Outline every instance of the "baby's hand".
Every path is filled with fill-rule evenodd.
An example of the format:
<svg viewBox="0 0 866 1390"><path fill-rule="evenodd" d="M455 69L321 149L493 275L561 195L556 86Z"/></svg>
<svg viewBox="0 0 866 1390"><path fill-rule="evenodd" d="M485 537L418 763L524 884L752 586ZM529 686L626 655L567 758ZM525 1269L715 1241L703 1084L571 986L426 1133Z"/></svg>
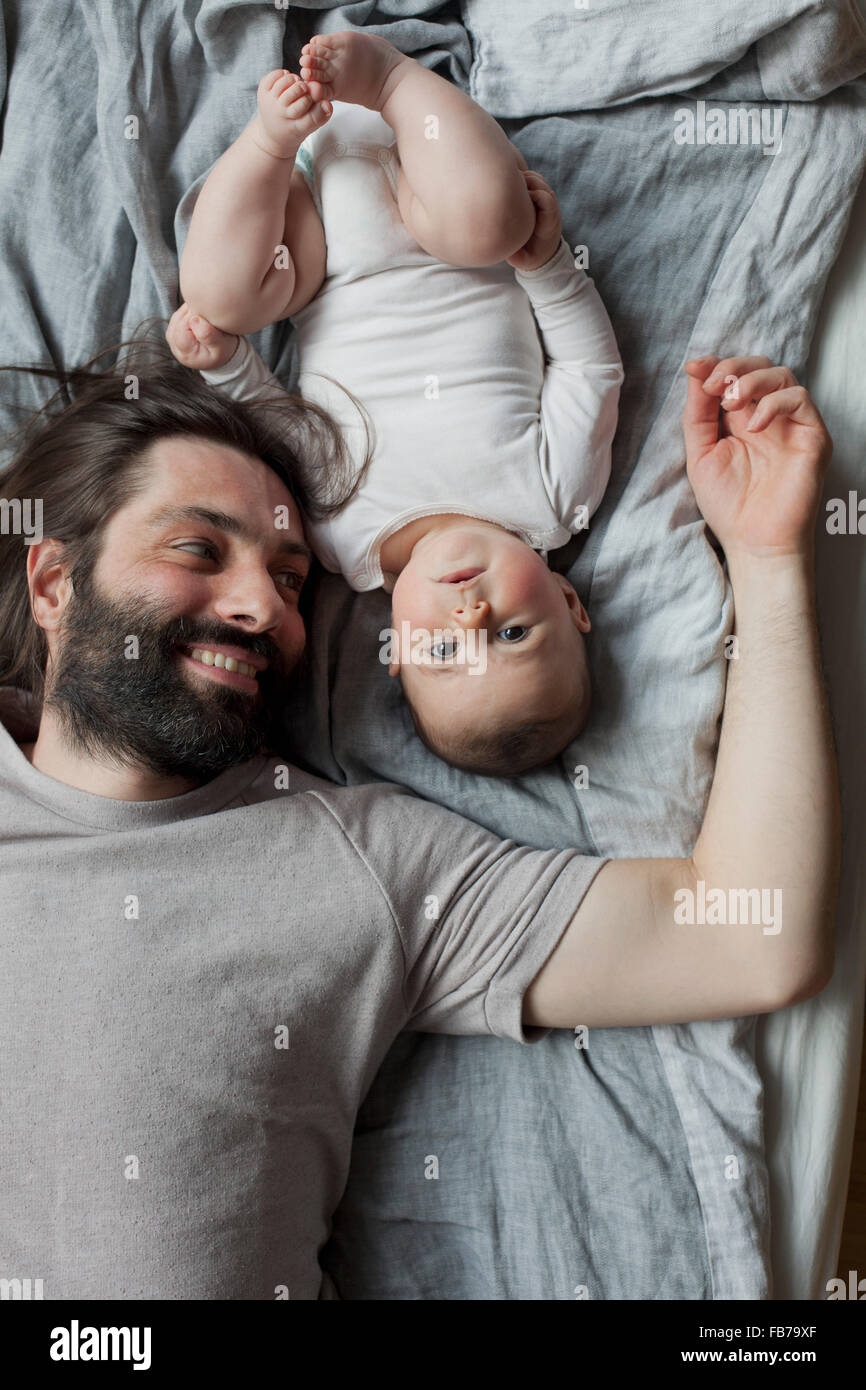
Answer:
<svg viewBox="0 0 866 1390"><path fill-rule="evenodd" d="M562 221L556 196L550 186L539 173L527 169L521 170L530 196L535 206L536 220L532 234L524 246L507 259L507 263L519 271L529 271L539 268L553 256L560 244L562 233Z"/></svg>
<svg viewBox="0 0 866 1390"><path fill-rule="evenodd" d="M832 451L832 440L818 411L805 388L798 384L790 368L773 365L767 357L726 358L706 357L687 362L688 394L683 420L687 452L687 470L699 507L729 558L735 551L758 556L805 553L811 546L823 479Z"/></svg>
<svg viewBox="0 0 866 1390"><path fill-rule="evenodd" d="M237 335L224 333L199 315L192 314L187 304L183 304L171 317L165 336L175 358L183 365L194 370L213 370L228 362L236 350L239 340Z"/></svg>
<svg viewBox="0 0 866 1390"><path fill-rule="evenodd" d="M283 69L270 71L260 82L257 95L258 112L249 129L256 144L276 158L294 160L301 142L315 130L326 124L334 109L328 100L314 101L305 82L295 75Z"/></svg>

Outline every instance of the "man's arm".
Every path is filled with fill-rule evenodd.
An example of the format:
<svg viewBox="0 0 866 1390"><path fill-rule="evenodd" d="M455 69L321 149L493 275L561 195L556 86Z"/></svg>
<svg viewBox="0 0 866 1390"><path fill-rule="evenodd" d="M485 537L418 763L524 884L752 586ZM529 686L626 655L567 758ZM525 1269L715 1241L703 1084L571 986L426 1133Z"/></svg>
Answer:
<svg viewBox="0 0 866 1390"><path fill-rule="evenodd" d="M832 974L834 909L838 882L839 815L835 757L821 669L815 611L812 545L821 481L832 447L817 410L786 368L772 367L766 359L730 359L719 364L705 388L715 358L690 365L689 398L684 418L690 478L702 511L726 550L735 603L738 656L731 660L716 771L704 822L691 858L608 863L595 878L570 926L524 996L524 1022L549 1027L637 1025L729 1017L775 1010L821 991ZM739 376L740 395L726 403L719 439L719 401L726 377ZM722 890L727 924L714 924L706 906L711 890ZM769 912L743 911L761 889Z"/></svg>

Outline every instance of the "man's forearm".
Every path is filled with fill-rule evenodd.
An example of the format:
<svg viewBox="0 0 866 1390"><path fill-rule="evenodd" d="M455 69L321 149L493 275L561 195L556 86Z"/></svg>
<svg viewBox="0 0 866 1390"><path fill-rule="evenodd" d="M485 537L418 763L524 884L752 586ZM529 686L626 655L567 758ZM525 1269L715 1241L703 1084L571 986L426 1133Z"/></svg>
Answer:
<svg viewBox="0 0 866 1390"><path fill-rule="evenodd" d="M749 968L764 974L769 993L786 985L794 994L831 974L833 958L833 923L838 878L839 814L836 766L816 625L813 567L810 556L779 555L761 558L733 555L728 559L736 613L736 648L730 661L722 731L713 785L704 823L692 856L697 876L708 891L764 889L781 908L781 919L749 939Z"/></svg>
<svg viewBox="0 0 866 1390"><path fill-rule="evenodd" d="M249 125L217 162L202 188L194 210L180 265L181 293L192 309L226 332L248 331L235 326L247 306L261 297L266 280L280 278L280 292L287 302L293 290L294 277L291 265L275 271L275 248L283 242L287 203L294 164L291 158L280 159L268 153L255 142Z"/></svg>

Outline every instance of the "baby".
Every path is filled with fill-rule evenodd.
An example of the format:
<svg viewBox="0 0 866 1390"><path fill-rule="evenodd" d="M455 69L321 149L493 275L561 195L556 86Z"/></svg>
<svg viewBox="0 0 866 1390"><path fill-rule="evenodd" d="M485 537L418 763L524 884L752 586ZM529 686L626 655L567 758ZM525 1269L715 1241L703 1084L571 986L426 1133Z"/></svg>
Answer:
<svg viewBox="0 0 866 1390"><path fill-rule="evenodd" d="M572 585L546 565L546 554L586 527L606 488L623 371L611 324L593 283L576 265L563 238L556 197L488 114L455 87L375 35L345 32L314 37L303 49L299 77L280 69L259 84L257 115L212 169L198 196L181 262L182 304L166 334L176 357L227 393L244 400L283 390L244 337L279 319L292 319L299 351L298 391L331 413L343 429L359 482L340 514L307 527L318 559L360 591L383 587L392 594L392 627L385 656L400 679L418 734L428 747L452 765L491 775L513 775L555 758L581 730L589 712L590 686L584 639L590 620ZM368 436L359 401L374 427L374 447L363 469Z"/></svg>

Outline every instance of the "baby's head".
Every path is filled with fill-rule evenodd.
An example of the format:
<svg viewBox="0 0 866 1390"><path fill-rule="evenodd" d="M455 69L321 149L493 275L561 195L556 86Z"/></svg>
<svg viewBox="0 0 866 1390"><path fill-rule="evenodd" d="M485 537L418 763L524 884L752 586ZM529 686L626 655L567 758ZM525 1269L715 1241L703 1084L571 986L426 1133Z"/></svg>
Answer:
<svg viewBox="0 0 866 1390"><path fill-rule="evenodd" d="M590 701L590 683L584 636L591 626L587 614L572 586L522 540L494 524L467 519L445 529L432 531L417 543L393 587L392 625L398 637L389 672L399 676L418 734L429 749L451 765L488 775L511 776L548 762L566 748L586 723Z"/></svg>

